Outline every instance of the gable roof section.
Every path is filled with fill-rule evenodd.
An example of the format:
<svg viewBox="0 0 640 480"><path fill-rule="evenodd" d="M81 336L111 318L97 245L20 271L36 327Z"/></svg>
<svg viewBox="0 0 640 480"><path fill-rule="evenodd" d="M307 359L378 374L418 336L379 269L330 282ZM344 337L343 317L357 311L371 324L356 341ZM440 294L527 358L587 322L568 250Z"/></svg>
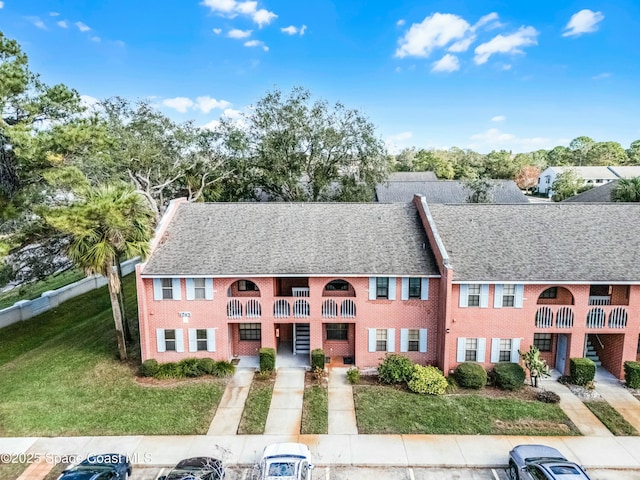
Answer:
<svg viewBox="0 0 640 480"><path fill-rule="evenodd" d="M399 202L403 203L411 201L415 193L425 197L428 203L449 204L466 203L471 191L460 181L442 181L408 182L390 182L376 185L376 197L378 202L385 203ZM507 204L529 203L527 198L512 180L493 180L495 184L492 190L493 199L492 203Z"/></svg>
<svg viewBox="0 0 640 480"><path fill-rule="evenodd" d="M557 174L562 173L568 170L573 170L579 178L584 180L605 179L613 180L619 178L608 166L550 166L549 169L553 170ZM541 177L542 175L544 172L541 172Z"/></svg>
<svg viewBox="0 0 640 480"><path fill-rule="evenodd" d="M163 237L143 268L142 276L222 276L339 275L440 276L416 209L412 204L340 203L279 203L184 203L179 206Z"/></svg>
<svg viewBox="0 0 640 480"><path fill-rule="evenodd" d="M621 178L632 178L640 176L640 166L608 166L609 170L613 172L617 176Z"/></svg>
<svg viewBox="0 0 640 480"><path fill-rule="evenodd" d="M565 202L592 203L611 203L611 192L618 184L618 179L604 184L590 189L562 201Z"/></svg>
<svg viewBox="0 0 640 480"><path fill-rule="evenodd" d="M476 204L458 205L428 205L450 259L454 282L539 282L552 283L593 282L640 282L640 264L637 260L640 242L640 204L598 204L559 203L555 204L505 205Z"/></svg>

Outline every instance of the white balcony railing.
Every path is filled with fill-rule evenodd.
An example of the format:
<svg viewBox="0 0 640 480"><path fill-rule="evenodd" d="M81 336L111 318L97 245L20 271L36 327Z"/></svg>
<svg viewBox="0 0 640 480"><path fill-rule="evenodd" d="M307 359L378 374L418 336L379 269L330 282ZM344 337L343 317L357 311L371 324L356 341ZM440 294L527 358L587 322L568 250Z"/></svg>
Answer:
<svg viewBox="0 0 640 480"><path fill-rule="evenodd" d="M336 301L331 299L326 299L328 300L323 301L322 308L322 318L336 318L338 314L338 307Z"/></svg>
<svg viewBox="0 0 640 480"><path fill-rule="evenodd" d="M241 301L237 299L232 299L228 301L227 308L227 318L238 318L242 317L242 313L243 309Z"/></svg>
<svg viewBox="0 0 640 480"><path fill-rule="evenodd" d="M606 316L605 311L601 308L596 307L590 310L587 315L586 324L587 328L604 328Z"/></svg>
<svg viewBox="0 0 640 480"><path fill-rule="evenodd" d="M292 287L292 296L297 297L309 297L310 295L310 291L309 287Z"/></svg>
<svg viewBox="0 0 640 480"><path fill-rule="evenodd" d="M286 318L290 317L290 312L291 308L289 302L284 299L279 299L274 302L274 318Z"/></svg>
<svg viewBox="0 0 640 480"><path fill-rule="evenodd" d="M603 306L610 305L611 303L611 297L609 296L590 296L588 300L588 304L591 306Z"/></svg>
<svg viewBox="0 0 640 480"><path fill-rule="evenodd" d="M356 315L356 305L354 301L349 299L342 300L341 309L341 317L348 318L354 318Z"/></svg>
<svg viewBox="0 0 640 480"><path fill-rule="evenodd" d="M560 307L557 312L556 317L556 328L572 328L574 320L574 314L572 308L568 307Z"/></svg>
<svg viewBox="0 0 640 480"><path fill-rule="evenodd" d="M627 317L628 317L626 309L622 307L616 307L611 311L609 315L608 326L610 328L625 328L627 324Z"/></svg>
<svg viewBox="0 0 640 480"><path fill-rule="evenodd" d="M299 299L294 302L293 313L294 318L304 318L309 317L310 313L310 306L308 301Z"/></svg>
<svg viewBox="0 0 640 480"><path fill-rule="evenodd" d="M535 318L535 324L536 328L551 328L553 325L553 311L550 307L545 306L538 308Z"/></svg>
<svg viewBox="0 0 640 480"><path fill-rule="evenodd" d="M253 318L257 318L261 317L261 305L259 300L255 299L249 299L246 304L246 317Z"/></svg>

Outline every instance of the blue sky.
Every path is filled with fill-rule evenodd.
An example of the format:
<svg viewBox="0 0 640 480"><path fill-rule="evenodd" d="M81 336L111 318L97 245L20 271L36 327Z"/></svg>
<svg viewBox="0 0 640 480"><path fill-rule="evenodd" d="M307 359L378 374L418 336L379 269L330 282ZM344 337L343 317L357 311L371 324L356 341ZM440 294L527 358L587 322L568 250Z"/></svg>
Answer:
<svg viewBox="0 0 640 480"><path fill-rule="evenodd" d="M454 146L485 152L498 148L521 152L567 144L573 138L584 134L598 141L619 141L625 149L640 136L640 5L637 0L596 1L524 0L411 1L319 0L184 0L176 1L110 0L0 0L0 31L19 42L29 56L31 68L50 84L62 82L84 95L99 99L117 95L133 100L148 98L173 120L193 120L199 125L214 125L223 113L233 118L274 86L286 91L297 84L311 90L315 96L361 110L368 116L392 151L407 146L444 148Z"/></svg>

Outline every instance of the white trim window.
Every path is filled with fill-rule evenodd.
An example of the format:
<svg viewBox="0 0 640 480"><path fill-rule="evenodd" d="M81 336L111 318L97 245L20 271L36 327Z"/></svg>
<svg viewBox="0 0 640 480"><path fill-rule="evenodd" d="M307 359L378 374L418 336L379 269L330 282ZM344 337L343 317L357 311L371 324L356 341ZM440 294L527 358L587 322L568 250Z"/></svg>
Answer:
<svg viewBox="0 0 640 480"><path fill-rule="evenodd" d="M491 363L508 362L518 363L520 358L519 352L520 346L520 338L493 338L491 345Z"/></svg>
<svg viewBox="0 0 640 480"><path fill-rule="evenodd" d="M522 308L523 302L524 284L495 284L494 301L494 308Z"/></svg>
<svg viewBox="0 0 640 480"><path fill-rule="evenodd" d="M173 284L172 279L168 278L163 278L162 280L161 278L162 298L163 300L172 299L173 299Z"/></svg>
<svg viewBox="0 0 640 480"><path fill-rule="evenodd" d="M396 277L369 277L369 300L396 300Z"/></svg>
<svg viewBox="0 0 640 480"><path fill-rule="evenodd" d="M206 278L193 278L194 294L194 299L206 299Z"/></svg>
<svg viewBox="0 0 640 480"><path fill-rule="evenodd" d="M515 294L516 286L513 284L504 284L502 290L502 307L515 307Z"/></svg>
<svg viewBox="0 0 640 480"><path fill-rule="evenodd" d="M400 329L401 338L400 342L401 348L401 352L427 352L427 329Z"/></svg>
<svg viewBox="0 0 640 480"><path fill-rule="evenodd" d="M413 277L402 277L401 286L401 300L428 300L429 286L429 278Z"/></svg>
<svg viewBox="0 0 640 480"><path fill-rule="evenodd" d="M471 307L475 307L480 306L481 285L477 284L473 284L468 286L467 306Z"/></svg>
<svg viewBox="0 0 640 480"><path fill-rule="evenodd" d="M197 329L191 328L188 329L189 341L189 351L192 352L201 351L214 352L216 349L215 328Z"/></svg>
<svg viewBox="0 0 640 480"><path fill-rule="evenodd" d="M174 351L179 353L184 352L184 348L183 329L156 329L157 351L160 352Z"/></svg>
<svg viewBox="0 0 640 480"><path fill-rule="evenodd" d="M368 352L381 352L383 351L390 352L395 352L395 329L391 328L387 329L380 329L370 328L368 331Z"/></svg>
<svg viewBox="0 0 640 480"><path fill-rule="evenodd" d="M460 284L460 292L459 307L474 307L487 308L488 304L489 284Z"/></svg>
<svg viewBox="0 0 640 480"><path fill-rule="evenodd" d="M181 284L179 278L157 278L153 280L154 300L181 300Z"/></svg>
<svg viewBox="0 0 640 480"><path fill-rule="evenodd" d="M474 338L458 337L457 354L457 362L474 361L480 363L484 363L485 359L486 343L486 338Z"/></svg>

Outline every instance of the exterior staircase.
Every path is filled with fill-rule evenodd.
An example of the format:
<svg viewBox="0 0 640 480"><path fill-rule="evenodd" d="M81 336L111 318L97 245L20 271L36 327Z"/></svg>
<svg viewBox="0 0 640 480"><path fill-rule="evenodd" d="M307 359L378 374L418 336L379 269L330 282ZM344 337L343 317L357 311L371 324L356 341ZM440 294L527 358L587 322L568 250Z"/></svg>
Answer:
<svg viewBox="0 0 640 480"><path fill-rule="evenodd" d="M590 359L595 363L596 367L600 367L602 364L597 354L595 349L592 344L590 338L588 338L587 343L587 345L585 357Z"/></svg>
<svg viewBox="0 0 640 480"><path fill-rule="evenodd" d="M295 330L294 335L294 354L310 354L310 328L308 323L296 323L294 326Z"/></svg>

